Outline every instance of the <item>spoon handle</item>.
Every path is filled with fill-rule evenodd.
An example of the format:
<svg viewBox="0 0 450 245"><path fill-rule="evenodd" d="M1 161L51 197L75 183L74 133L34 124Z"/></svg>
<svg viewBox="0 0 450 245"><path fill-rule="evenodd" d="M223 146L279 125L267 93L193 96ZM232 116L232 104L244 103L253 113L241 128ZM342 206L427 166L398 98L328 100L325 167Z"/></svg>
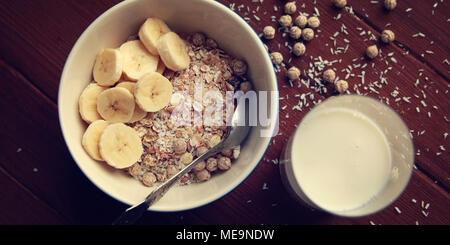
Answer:
<svg viewBox="0 0 450 245"><path fill-rule="evenodd" d="M173 176L163 184L155 189L148 195L144 201L125 210L112 224L115 225L127 225L135 223L142 215L148 208L152 204L160 199L170 188L174 184L190 171L194 166L212 156L218 152L220 148L219 144L208 151L196 159L179 172Z"/></svg>
<svg viewBox="0 0 450 245"><path fill-rule="evenodd" d="M129 225L133 224L141 217L144 212L148 209L149 205L144 201L137 205L131 207L125 210L112 224L113 225Z"/></svg>

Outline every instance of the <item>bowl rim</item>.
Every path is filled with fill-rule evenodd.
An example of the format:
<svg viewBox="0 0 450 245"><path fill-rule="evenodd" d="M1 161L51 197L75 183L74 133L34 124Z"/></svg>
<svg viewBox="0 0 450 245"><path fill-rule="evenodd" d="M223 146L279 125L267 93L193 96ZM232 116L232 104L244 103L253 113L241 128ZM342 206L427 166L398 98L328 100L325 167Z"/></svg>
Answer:
<svg viewBox="0 0 450 245"><path fill-rule="evenodd" d="M279 102L278 104L279 92L278 81L275 69L272 64L268 51L265 49L264 44L254 29L240 16L226 5L216 1L200 0L193 0L191 1L203 2L216 8L234 18L246 25L242 25L255 40L257 40L258 48L266 54L264 56L266 63L272 66L271 82L272 80L276 89L275 97L271 100L276 101L274 110L274 114L271 119L272 124L270 130L272 135L266 143L266 148L256 163L246 176L238 183L228 190L212 197L208 199L203 203L199 205L192 205L176 209L155 209L150 206L146 211L163 212L177 212L190 210L205 206L218 200L224 197L241 185L254 171L265 155L273 138L273 135L276 131L279 119ZM64 126L64 122L61 116L62 109L60 105L62 101L61 91L68 72L66 68L67 64L71 63L75 50L79 49L80 44L97 24L117 9L118 9L132 2L144 1L146 0L129 0L127 1L123 1L111 7L101 14L93 21L89 25L82 33L76 41L71 50L64 64L59 84L58 93L58 119L63 137L68 150L73 160L81 171L90 182L100 190L117 201L126 205L135 205L114 195L114 193L105 189L95 178L88 173L87 169L83 169L76 159L76 156L69 145L65 131L69 130Z"/></svg>

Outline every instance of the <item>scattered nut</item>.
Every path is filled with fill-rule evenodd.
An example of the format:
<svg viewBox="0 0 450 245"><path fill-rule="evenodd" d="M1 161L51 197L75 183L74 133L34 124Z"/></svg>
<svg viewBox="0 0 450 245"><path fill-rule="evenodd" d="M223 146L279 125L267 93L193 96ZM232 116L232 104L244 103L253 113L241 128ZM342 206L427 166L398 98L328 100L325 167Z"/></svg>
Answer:
<svg viewBox="0 0 450 245"><path fill-rule="evenodd" d="M313 28L314 29L318 27L319 27L320 23L320 21L318 17L314 16L313 16L309 18L308 18L307 22L309 27Z"/></svg>
<svg viewBox="0 0 450 245"><path fill-rule="evenodd" d="M335 88L338 92L342 94L346 92L348 88L348 82L344 80L338 80L335 84Z"/></svg>
<svg viewBox="0 0 450 245"><path fill-rule="evenodd" d="M275 37L275 33L276 31L274 27L270 26L265 26L263 30L263 34L264 38L270 40L274 38Z"/></svg>
<svg viewBox="0 0 450 245"><path fill-rule="evenodd" d="M247 81L248 82L242 82L240 85L240 89L244 94L251 90L252 90L252 85L251 83Z"/></svg>
<svg viewBox="0 0 450 245"><path fill-rule="evenodd" d="M295 80L299 79L300 75L300 71L297 67L293 66L289 68L287 72L287 76L289 79L290 80Z"/></svg>
<svg viewBox="0 0 450 245"><path fill-rule="evenodd" d="M207 162L203 161L201 162L200 162L193 167L193 170L196 172L200 171L204 169L205 169L206 165L206 163Z"/></svg>
<svg viewBox="0 0 450 245"><path fill-rule="evenodd" d="M205 42L206 37L205 36L203 33L195 33L194 35L193 33L192 40L193 44L197 46L202 46Z"/></svg>
<svg viewBox="0 0 450 245"><path fill-rule="evenodd" d="M345 7L347 5L347 1L345 0L334 0L333 3L334 1L334 5L335 7L340 9Z"/></svg>
<svg viewBox="0 0 450 245"><path fill-rule="evenodd" d="M302 32L302 36L303 40L307 41L311 41L314 37L314 33L313 29L309 28L305 28Z"/></svg>
<svg viewBox="0 0 450 245"><path fill-rule="evenodd" d="M220 157L218 160L218 168L221 170L227 170L231 168L231 159L227 157Z"/></svg>
<svg viewBox="0 0 450 245"><path fill-rule="evenodd" d="M187 165L193 161L193 155L191 153L187 152L188 153L184 153L180 158L181 163L184 163L182 164Z"/></svg>
<svg viewBox="0 0 450 245"><path fill-rule="evenodd" d="M279 20L279 24L283 27L287 27L291 25L292 21L292 17L289 15L285 15L281 16Z"/></svg>
<svg viewBox="0 0 450 245"><path fill-rule="evenodd" d="M156 178L155 174L154 174L151 172L145 172L147 173L143 174L142 179L143 184L150 187L156 182Z"/></svg>
<svg viewBox="0 0 450 245"><path fill-rule="evenodd" d="M276 65L280 65L283 61L283 57L281 53L277 52L274 52L270 54L270 56L272 60L272 62Z"/></svg>
<svg viewBox="0 0 450 245"><path fill-rule="evenodd" d="M295 26L292 26L290 29L290 37L294 39L299 39L301 37L302 31L299 27Z"/></svg>
<svg viewBox="0 0 450 245"><path fill-rule="evenodd" d="M303 55L304 53L305 55L306 49L306 48L304 44L300 42L296 42L298 43L295 43L293 47L293 51L292 51L294 55L299 56Z"/></svg>
<svg viewBox="0 0 450 245"><path fill-rule="evenodd" d="M196 177L198 181L208 181L211 177L211 175L208 170L204 169L203 170L196 173Z"/></svg>
<svg viewBox="0 0 450 245"><path fill-rule="evenodd" d="M296 25L301 28L304 28L307 24L307 17L303 15L299 15L295 20L295 25Z"/></svg>
<svg viewBox="0 0 450 245"><path fill-rule="evenodd" d="M368 58L373 59L378 55L378 49L376 45L371 45L373 46L369 46L366 51L366 54Z"/></svg>
<svg viewBox="0 0 450 245"><path fill-rule="evenodd" d="M328 82L330 82L330 83L334 81L336 77L335 71L331 69L327 69L323 74L323 79Z"/></svg>
<svg viewBox="0 0 450 245"><path fill-rule="evenodd" d="M206 169L211 172L216 171L217 169L217 159L212 157L208 159L206 163Z"/></svg>
<svg viewBox="0 0 450 245"><path fill-rule="evenodd" d="M390 43L394 41L395 39L395 35L393 31L389 30L383 30L383 32L381 34L381 38L382 42L386 43Z"/></svg>
<svg viewBox="0 0 450 245"><path fill-rule="evenodd" d="M296 6L295 2L287 2L284 7L284 12L287 14L294 14L296 11Z"/></svg>
<svg viewBox="0 0 450 245"><path fill-rule="evenodd" d="M247 71L247 66L245 62L241 60L236 59L234 60L233 60L231 64L234 74L240 76L244 75Z"/></svg>
<svg viewBox="0 0 450 245"><path fill-rule="evenodd" d="M397 5L397 1L395 0L385 0L384 2L384 6L387 10L391 10L395 9Z"/></svg>
<svg viewBox="0 0 450 245"><path fill-rule="evenodd" d="M173 149L176 154L182 154L186 152L187 146L186 142L183 140L178 139L173 142Z"/></svg>
<svg viewBox="0 0 450 245"><path fill-rule="evenodd" d="M214 49L218 47L218 46L217 42L213 39L208 38L206 41L206 46L211 49Z"/></svg>

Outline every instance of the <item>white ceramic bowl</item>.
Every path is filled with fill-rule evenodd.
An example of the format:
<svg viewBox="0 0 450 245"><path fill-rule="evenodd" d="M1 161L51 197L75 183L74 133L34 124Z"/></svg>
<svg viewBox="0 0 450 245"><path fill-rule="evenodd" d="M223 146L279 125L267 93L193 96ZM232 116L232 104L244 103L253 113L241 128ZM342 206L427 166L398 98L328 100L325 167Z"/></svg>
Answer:
<svg viewBox="0 0 450 245"><path fill-rule="evenodd" d="M257 91L278 91L277 82L270 59L262 43L257 35L245 21L227 7L214 1L204 0L127 0L111 8L94 21L84 32L74 46L66 62L61 78L58 97L58 106L60 123L67 146L78 166L91 181L102 190L116 199L130 205L140 202L152 190L129 176L123 171L114 169L101 162L94 161L86 154L81 144L81 138L87 126L82 120L78 111L78 98L82 91L92 79L92 69L96 55L101 49L109 47L116 48L131 35L136 34L140 25L149 17L157 17L165 20L174 31L190 33L200 31L215 39L221 48L235 56L245 59L249 66L249 75ZM158 202L149 208L150 210L161 211L177 211L189 209L204 205L220 198L238 186L255 168L264 154L270 142L270 137L260 137L260 130L274 131L278 115L278 94L271 97L273 104L268 109L270 125L264 127L260 126L253 128L249 136L242 146L241 154L230 170L220 174L215 174L208 182L183 186L175 186Z"/></svg>

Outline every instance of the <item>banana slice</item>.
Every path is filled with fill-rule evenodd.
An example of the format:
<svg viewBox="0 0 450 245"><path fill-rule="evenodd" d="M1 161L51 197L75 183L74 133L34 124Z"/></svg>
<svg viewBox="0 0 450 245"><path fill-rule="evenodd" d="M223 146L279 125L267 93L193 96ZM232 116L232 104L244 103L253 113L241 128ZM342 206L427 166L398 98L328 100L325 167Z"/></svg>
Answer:
<svg viewBox="0 0 450 245"><path fill-rule="evenodd" d="M99 150L101 155L107 164L115 168L120 169L126 168L131 166L138 161L143 153L143 148L141 140L136 131L132 128L122 123L115 123L107 126L101 135L99 143Z"/></svg>
<svg viewBox="0 0 450 245"><path fill-rule="evenodd" d="M141 27L138 34L140 39L149 52L154 55L158 55L157 47L157 43L161 35L166 34L164 33L170 32L170 28L161 20L156 18L148 18Z"/></svg>
<svg viewBox="0 0 450 245"><path fill-rule="evenodd" d="M164 63L161 59L161 57L158 62L158 64L156 72L160 73L162 75L164 72L166 68L165 64Z"/></svg>
<svg viewBox="0 0 450 245"><path fill-rule="evenodd" d="M136 105L132 116L129 122L130 123L132 123L140 120L146 117L147 116L147 112L146 112ZM132 82L124 81L117 84L116 87L121 87L127 89L134 97L135 84L137 83Z"/></svg>
<svg viewBox="0 0 450 245"><path fill-rule="evenodd" d="M99 85L104 86L112 86L121 78L123 66L121 53L117 50L108 48L103 50L97 55L93 71L93 75L94 79Z"/></svg>
<svg viewBox="0 0 450 245"><path fill-rule="evenodd" d="M185 69L189 67L190 59L188 54L186 50L186 46L184 42L176 33L172 32L168 32L160 37L158 41L157 46L158 52L166 67L174 71L180 71Z"/></svg>
<svg viewBox="0 0 450 245"><path fill-rule="evenodd" d="M158 56L151 55L148 51L144 46L141 41L137 40L132 41L128 41L121 45L120 50L123 60L123 71L127 78L133 81L137 81L141 76L147 73L156 71L159 59Z"/></svg>
<svg viewBox="0 0 450 245"><path fill-rule="evenodd" d="M141 109L148 112L156 112L162 109L168 105L170 101L172 95L173 89L172 85L169 80L157 72L153 72L145 75L136 83L135 92L134 94L136 99L136 102Z"/></svg>
<svg viewBox="0 0 450 245"><path fill-rule="evenodd" d="M79 111L82 118L82 119L88 123L92 123L92 122L103 118L100 115L97 110L97 98L99 94L107 89L107 88L99 86L99 85L95 83L91 83L84 89L79 98Z"/></svg>
<svg viewBox="0 0 450 245"><path fill-rule="evenodd" d="M119 87L113 87L115 88L110 88L102 92L98 95L97 102L97 108L98 112L106 121L113 122L128 122L132 117L134 111L135 105L134 97L127 89Z"/></svg>
<svg viewBox="0 0 450 245"><path fill-rule="evenodd" d="M100 137L102 134L104 130L109 124L109 123L103 120L98 120L91 123L86 130L82 138L82 145L87 153L95 160L102 161L104 161L99 151L99 143Z"/></svg>

